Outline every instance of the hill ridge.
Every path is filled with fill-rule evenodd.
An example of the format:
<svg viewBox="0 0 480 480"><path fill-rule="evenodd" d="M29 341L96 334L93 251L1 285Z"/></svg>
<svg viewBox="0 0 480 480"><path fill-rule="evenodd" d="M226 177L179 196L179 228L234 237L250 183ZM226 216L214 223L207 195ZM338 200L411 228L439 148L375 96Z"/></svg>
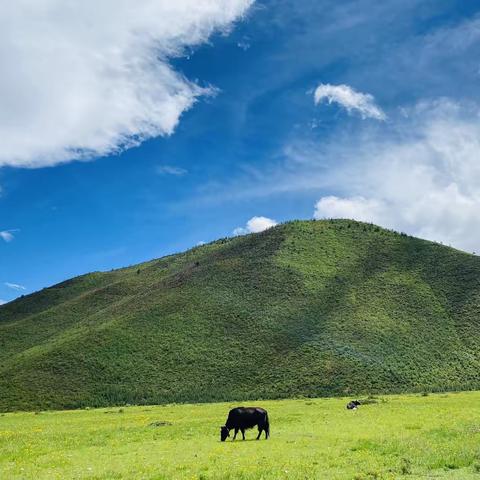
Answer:
<svg viewBox="0 0 480 480"><path fill-rule="evenodd" d="M349 220L291 221L260 233L219 240L176 254L107 272L93 272L69 280L0 306L0 410L79 407L131 403L159 403L232 400L369 393L479 388L480 346L480 259L474 255L368 224Z"/></svg>

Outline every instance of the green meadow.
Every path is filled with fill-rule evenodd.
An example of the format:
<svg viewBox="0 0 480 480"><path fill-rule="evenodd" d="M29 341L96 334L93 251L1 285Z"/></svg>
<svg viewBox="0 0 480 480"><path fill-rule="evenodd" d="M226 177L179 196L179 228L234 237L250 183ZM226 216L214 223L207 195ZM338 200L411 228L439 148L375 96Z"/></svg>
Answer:
<svg viewBox="0 0 480 480"><path fill-rule="evenodd" d="M346 411L345 406L347 399L306 399L246 402L268 408L271 424L271 439L255 441L256 430L247 432L247 440L219 442L219 429L233 403L187 405L139 406L90 410L57 411L26 413L5 413L0 416L0 479L87 479L91 480L124 479L344 479L361 480L394 479L472 479L480 476L480 392L442 394L386 396L376 398L356 411Z"/></svg>

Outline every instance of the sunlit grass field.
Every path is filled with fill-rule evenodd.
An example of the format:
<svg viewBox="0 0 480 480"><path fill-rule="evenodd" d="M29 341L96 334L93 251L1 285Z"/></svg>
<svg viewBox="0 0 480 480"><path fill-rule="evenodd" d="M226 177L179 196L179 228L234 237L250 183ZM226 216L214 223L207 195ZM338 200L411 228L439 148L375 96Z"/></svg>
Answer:
<svg viewBox="0 0 480 480"><path fill-rule="evenodd" d="M379 397L377 403L362 406L357 412L345 410L346 399L307 399L243 402L268 408L271 424L271 439L255 441L256 431L247 431L247 440L221 443L219 439L219 428L225 421L228 409L236 404L217 404L146 406L56 412L12 413L0 415L0 479L7 479L230 479L313 479L364 480L405 478L412 479L471 479L480 477L480 392L392 396Z"/></svg>

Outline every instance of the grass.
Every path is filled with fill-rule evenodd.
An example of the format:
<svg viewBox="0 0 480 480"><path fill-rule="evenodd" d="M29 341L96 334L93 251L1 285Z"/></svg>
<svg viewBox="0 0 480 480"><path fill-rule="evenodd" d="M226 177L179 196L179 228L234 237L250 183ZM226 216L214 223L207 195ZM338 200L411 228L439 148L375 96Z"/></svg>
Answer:
<svg viewBox="0 0 480 480"><path fill-rule="evenodd" d="M109 272L96 272L61 283L0 307L0 411L96 407L112 405L211 402L260 398L291 398L297 396L337 396L367 393L388 393L480 389L480 257L355 221L294 221L257 234L221 240L180 254Z"/></svg>
<svg viewBox="0 0 480 480"><path fill-rule="evenodd" d="M219 442L219 426L224 423L228 410L234 404L209 404L111 408L107 409L27 413L10 413L0 416L0 477L11 480L87 479L91 480L132 479L303 479L320 478L326 480L449 479L477 479L480 469L480 392L446 394L387 396L354 412L345 410L346 399L304 399L257 402L268 409L271 422L271 439L256 442L254 431L247 431L247 441Z"/></svg>

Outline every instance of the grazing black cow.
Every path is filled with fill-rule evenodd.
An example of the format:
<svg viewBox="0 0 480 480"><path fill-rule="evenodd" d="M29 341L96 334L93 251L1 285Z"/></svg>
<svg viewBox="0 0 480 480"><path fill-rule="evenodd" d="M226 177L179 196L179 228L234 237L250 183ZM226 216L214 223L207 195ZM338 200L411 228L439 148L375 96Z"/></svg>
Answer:
<svg viewBox="0 0 480 480"><path fill-rule="evenodd" d="M225 425L221 427L221 442L225 441L230 435L230 430L234 429L235 431L232 441L236 438L238 431L241 431L243 439L245 441L245 430L258 426L258 432L257 441L260 438L262 431L265 432L265 438L269 439L269 420L267 411L258 407L238 407L231 410L230 411Z"/></svg>
<svg viewBox="0 0 480 480"><path fill-rule="evenodd" d="M350 410L356 410L361 403L357 400L352 400L354 401L350 401L347 405L346 408Z"/></svg>

